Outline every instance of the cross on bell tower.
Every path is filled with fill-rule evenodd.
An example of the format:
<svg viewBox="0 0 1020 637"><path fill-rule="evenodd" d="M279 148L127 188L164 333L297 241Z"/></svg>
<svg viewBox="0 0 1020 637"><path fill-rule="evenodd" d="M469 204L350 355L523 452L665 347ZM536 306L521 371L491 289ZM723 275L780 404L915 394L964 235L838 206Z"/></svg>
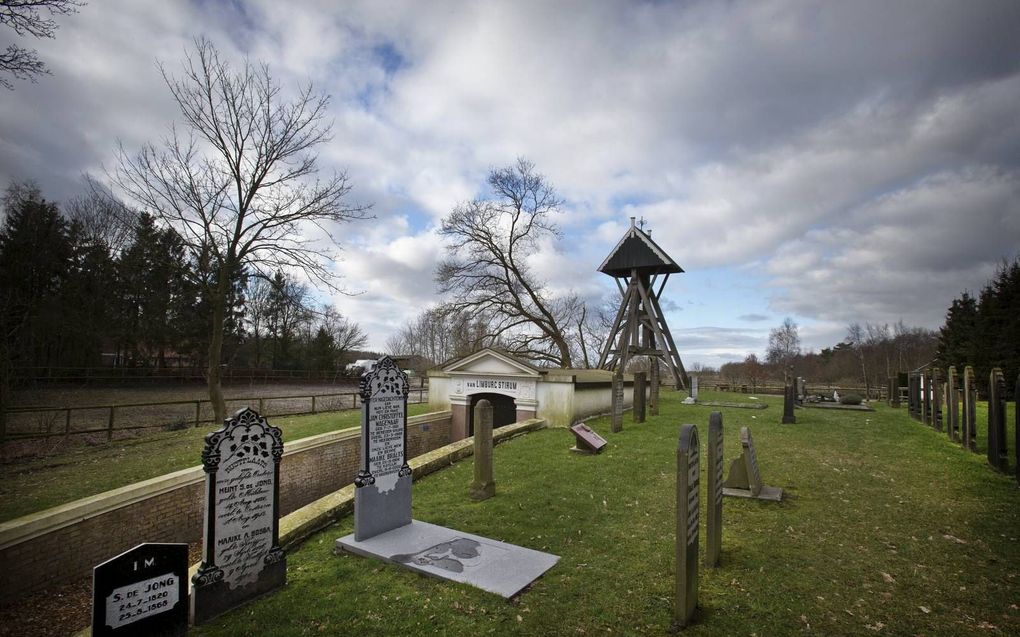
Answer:
<svg viewBox="0 0 1020 637"><path fill-rule="evenodd" d="M633 356L647 356L651 364L656 366L661 359L672 375L677 389L685 388L686 373L659 302L665 284L671 274L685 272L651 238L643 228L644 219L639 228L632 216L630 228L598 269L603 273L614 277L621 294L622 300L610 333L602 350L598 367L604 369L625 369L628 362Z"/></svg>

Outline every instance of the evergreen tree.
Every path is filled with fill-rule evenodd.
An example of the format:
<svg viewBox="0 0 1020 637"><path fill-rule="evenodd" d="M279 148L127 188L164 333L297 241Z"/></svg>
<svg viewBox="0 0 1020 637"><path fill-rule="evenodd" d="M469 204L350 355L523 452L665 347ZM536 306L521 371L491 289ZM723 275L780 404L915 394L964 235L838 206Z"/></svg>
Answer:
<svg viewBox="0 0 1020 637"><path fill-rule="evenodd" d="M947 312L945 324L940 328L937 355L938 362L942 367L955 366L961 371L963 366L973 363L975 359L976 349L978 311L977 300L965 291L960 298L954 300Z"/></svg>

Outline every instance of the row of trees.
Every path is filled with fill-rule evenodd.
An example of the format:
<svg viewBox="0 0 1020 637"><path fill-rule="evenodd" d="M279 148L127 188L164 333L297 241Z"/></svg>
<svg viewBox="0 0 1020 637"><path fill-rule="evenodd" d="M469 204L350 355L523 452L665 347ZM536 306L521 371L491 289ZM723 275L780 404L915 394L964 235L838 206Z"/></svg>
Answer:
<svg viewBox="0 0 1020 637"><path fill-rule="evenodd" d="M173 228L159 226L152 215L134 212L91 183L87 193L70 201L63 209L45 199L33 184L12 184L3 195L4 222L0 232L0 326L3 336L3 358L10 367L95 366L106 364L133 366L205 365L211 316L210 292L216 288L215 271L209 271L207 253L190 254ZM363 346L367 338L359 326L330 307L316 308L306 287L278 270L269 280L241 270L231 277L224 330L226 359L235 365L284 369L339 369L348 351Z"/></svg>
<svg viewBox="0 0 1020 637"><path fill-rule="evenodd" d="M976 298L966 291L953 301L947 311L945 323L940 330L938 338L937 361L941 367L955 366L960 372L965 365L973 365L979 386L984 387L992 367L1002 368L1007 379L1008 392L1012 392L1012 381L1020 371L1020 257L1014 257L1012 261L1003 261L992 280L987 283Z"/></svg>
<svg viewBox="0 0 1020 637"><path fill-rule="evenodd" d="M869 394L887 378L899 372L910 371L930 362L934 356L937 345L936 333L927 329L907 326L901 321L891 326L887 324L855 323L848 324L845 338L834 346L815 351L802 352L797 324L787 317L782 325L771 330L765 360L760 360L756 354L749 354L743 361L724 364L719 371L720 376L733 383L760 383L767 380L781 381L790 373L820 383L864 386Z"/></svg>

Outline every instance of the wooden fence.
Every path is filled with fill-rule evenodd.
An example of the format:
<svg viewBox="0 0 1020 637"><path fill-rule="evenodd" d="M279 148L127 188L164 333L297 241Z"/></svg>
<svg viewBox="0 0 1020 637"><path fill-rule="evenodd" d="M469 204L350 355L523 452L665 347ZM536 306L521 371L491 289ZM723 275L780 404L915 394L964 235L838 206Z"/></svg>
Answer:
<svg viewBox="0 0 1020 637"><path fill-rule="evenodd" d="M114 432L157 428L180 429L213 422L212 408L210 399L76 406L54 406L9 408L0 412L0 445L7 441L85 434L106 434L107 441L113 440ZM256 407L262 416L276 416L312 414L353 409L359 407L359 393L355 391L333 393L229 398L225 400L229 412L243 406ZM422 403L428 400L428 386L422 378L421 385L410 389L409 402ZM140 421L148 424L126 424Z"/></svg>
<svg viewBox="0 0 1020 637"><path fill-rule="evenodd" d="M208 370L204 367L103 367L27 367L14 369L10 377L15 385L30 385L54 383L71 384L145 382L204 382ZM223 382L247 383L270 382L336 382L343 379L356 381L358 377L349 377L342 373L330 370L277 370L257 368L239 368L225 367L222 372Z"/></svg>
<svg viewBox="0 0 1020 637"><path fill-rule="evenodd" d="M746 393L783 395L785 384L772 381L754 382L731 382L720 378L699 377L699 389ZM831 396L834 391L838 390L841 395L852 393L859 395L863 398L883 400L887 399L887 388L883 386L872 386L869 394L864 386L851 386L839 384L806 383L805 388L808 395L822 394Z"/></svg>

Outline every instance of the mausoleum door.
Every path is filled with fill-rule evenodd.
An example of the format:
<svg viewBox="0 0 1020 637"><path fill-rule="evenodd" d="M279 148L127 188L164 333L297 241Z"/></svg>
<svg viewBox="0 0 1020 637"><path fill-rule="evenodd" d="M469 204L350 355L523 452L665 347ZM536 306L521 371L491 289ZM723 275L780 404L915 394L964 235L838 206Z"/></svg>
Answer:
<svg viewBox="0 0 1020 637"><path fill-rule="evenodd" d="M516 402L512 397L499 394L489 393L479 393L471 396L471 400L470 407L468 411L468 436L473 436L474 428L474 409L478 401L483 399L488 400L493 407L493 429L506 425L513 424L516 420Z"/></svg>

